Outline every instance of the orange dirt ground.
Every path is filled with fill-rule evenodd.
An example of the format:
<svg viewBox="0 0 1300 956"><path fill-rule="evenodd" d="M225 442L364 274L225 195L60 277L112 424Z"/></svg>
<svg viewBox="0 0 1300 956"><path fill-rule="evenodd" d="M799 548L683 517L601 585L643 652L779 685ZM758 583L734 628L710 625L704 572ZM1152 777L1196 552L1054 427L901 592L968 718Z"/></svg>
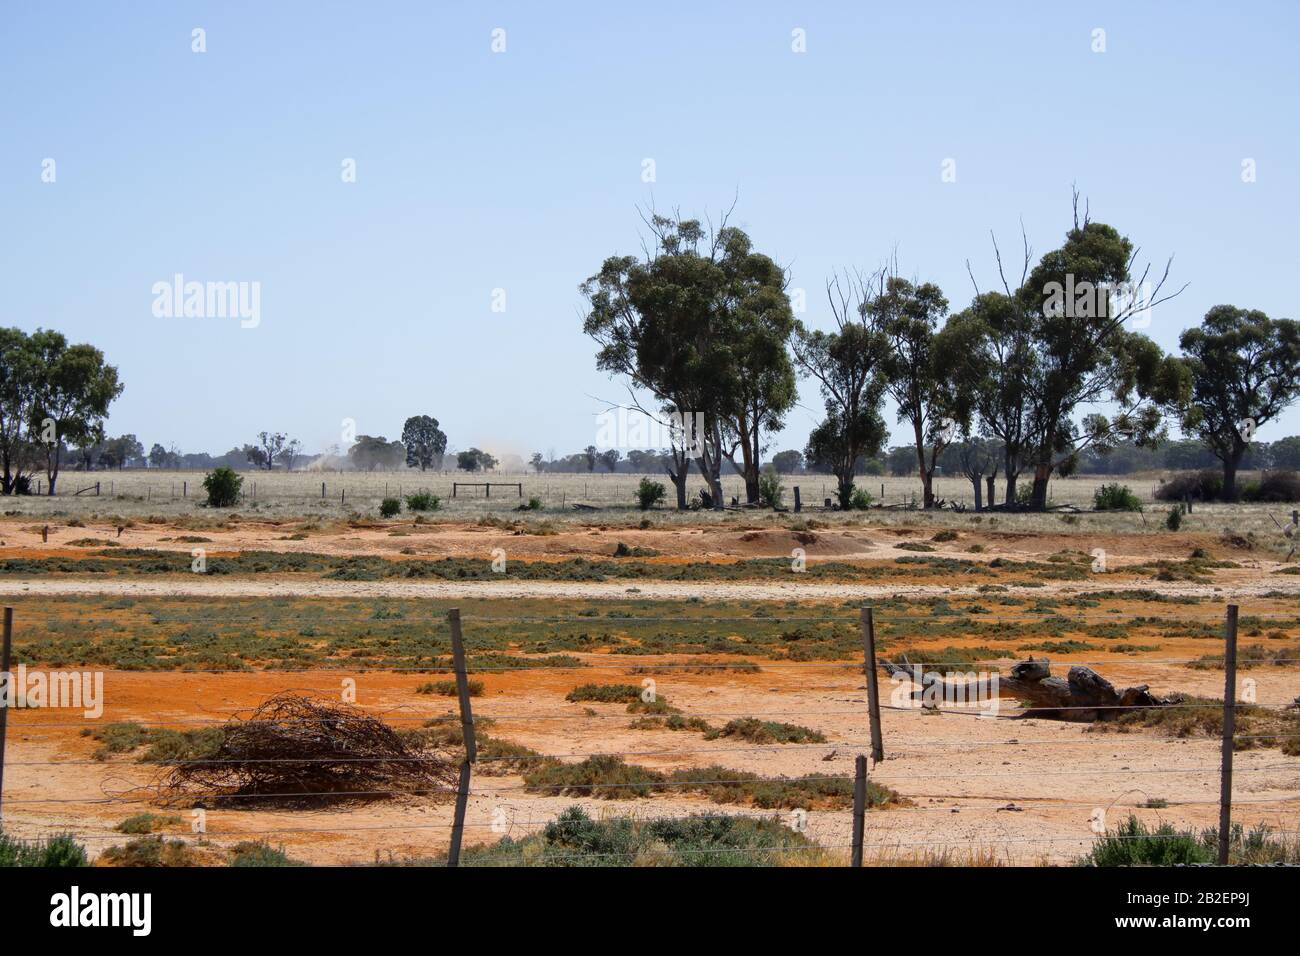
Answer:
<svg viewBox="0 0 1300 956"><path fill-rule="evenodd" d="M1035 719L980 718L965 712L928 713L910 708L884 711L886 761L872 769L872 779L897 789L911 805L872 812L868 821L868 857L891 860L919 858L948 848L960 856L985 847L1006 862L1067 861L1085 852L1095 836L1089 824L1100 807L1111 825L1127 814L1201 827L1217 821L1219 744L1215 739L1165 739L1149 733L1087 734L1083 726ZM567 703L563 696L578 682L639 682L629 669L675 658L585 655L592 669L514 671L482 675L486 693L473 701L476 715L495 718L493 734L552 755L612 753L658 768L717 764L767 775L846 774L868 735L862 674L842 662L812 664L758 659L759 672L657 675L658 690L687 713L719 724L734 716L770 717L823 731L828 743L758 748L728 739L707 742L697 733L631 729L623 705ZM419 556L484 556L497 546L528 559L608 555L617 541L661 551L663 562L788 555L794 538L785 530L575 530L536 537L465 525L405 526L410 536L392 537L388 530L344 528L283 542L289 530L246 520L235 531L185 531L163 525L137 525L122 532L122 546L188 550L195 545L160 540L189 532L212 538L211 551L287 550L400 557L399 549L416 546ZM97 762L80 713L35 708L10 714L4 796L5 830L21 837L68 830L82 836L93 853L131 838L111 830L120 820L153 807L144 791L155 770L125 756ZM357 704L402 726L454 710L454 700L414 693L427 674L316 672L195 673L110 671L105 674L106 712L97 725L116 720L162 721L180 727L222 720L288 688L337 698L343 677L356 676ZM311 863L338 864L433 856L446 851L451 803L411 798L318 811L209 810L206 839L223 846L261 837ZM963 531L958 542L934 545L936 557L1040 559L1066 549L1106 548L1112 568L1157 558L1182 559L1197 545L1239 562L1237 568L1214 571L1214 584L1126 582L1136 586L1229 599L1239 594L1297 593L1296 576L1273 576L1278 555L1227 554L1217 537L1032 535ZM467 844L532 831L575 802L607 812L665 815L705 811L759 813L678 796L616 801L528 795L518 777L477 775L467 823ZM1235 820L1300 831L1300 761L1273 748L1238 751ZM1096 668L1118 685L1147 682L1155 690L1222 696L1222 673L1161 662L1213 652L1204 639L1165 638L1159 652L1110 658ZM0 577L0 589L10 593L70 593L82 588L143 596L152 593L281 593L273 576L212 581L157 576L87 580L61 575L38 579ZM639 599L681 596L825 599L918 591L901 566L896 581L866 588L842 585L634 582ZM899 557L892 545L909 534L928 541L932 529L819 529L808 556L867 561ZM29 521L0 521L0 558L87 553L59 543L76 538L117 538L109 527L53 528L49 547ZM313 595L436 594L437 583L295 581L288 590ZM1251 669L1261 705L1281 708L1300 693L1300 666ZM808 835L836 852L846 847L852 825L847 811L810 810ZM528 594L624 596L629 584L528 583ZM1050 583L1033 594L1115 586L1123 572L1095 581ZM460 593L509 597L505 582L465 582ZM1294 598L1274 594L1266 602L1273 613L1295 613ZM1097 660L1098 652L1052 656L1058 674L1073 660ZM193 839L187 810L170 832ZM923 590L938 592L962 583L930 580ZM1219 611L1204 606L1179 612L1200 619ZM1151 611L1135 603L1119 619ZM1150 800L1168 801L1163 809L1139 809ZM895 688L881 675L885 703ZM976 542L988 549L978 556L965 550ZM955 647L983 643L944 638Z"/></svg>

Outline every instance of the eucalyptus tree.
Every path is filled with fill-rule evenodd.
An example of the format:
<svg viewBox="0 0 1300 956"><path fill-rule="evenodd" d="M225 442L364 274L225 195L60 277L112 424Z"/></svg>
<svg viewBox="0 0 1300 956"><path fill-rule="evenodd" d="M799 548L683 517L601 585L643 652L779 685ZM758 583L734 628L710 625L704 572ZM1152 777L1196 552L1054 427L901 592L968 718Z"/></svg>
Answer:
<svg viewBox="0 0 1300 956"><path fill-rule="evenodd" d="M1179 341L1191 379L1190 398L1177 409L1184 433L1200 438L1223 464L1223 495L1226 500L1237 499L1236 474L1258 428L1275 418L1300 395L1300 323L1289 319L1273 319L1263 312L1219 304L1208 311L1200 326L1184 330Z"/></svg>
<svg viewBox="0 0 1300 956"><path fill-rule="evenodd" d="M887 428L880 411L886 387L885 371L891 354L889 340L879 327L871 304L884 293L889 275L884 270L868 277L858 273L837 274L826 283L827 296L836 327L833 331L808 329L801 321L796 323L791 345L798 368L818 383L825 409L825 418L812 431L805 454L809 462L830 471L837 478L837 493L841 509L851 508L856 464L860 458L878 455L888 435Z"/></svg>
<svg viewBox="0 0 1300 956"><path fill-rule="evenodd" d="M718 228L705 228L698 220L652 214L644 220L652 237L642 256L614 256L579 287L589 304L583 331L598 343L597 367L627 377L634 407L670 423L671 447L666 469L676 489L678 509L685 508L688 461L693 458L709 486L709 498L714 507L722 507L721 461L740 452L749 497L757 500L762 435L780 426L782 417L794 403L794 376L784 344L794 324L785 288L785 273L771 258L754 250L751 239L741 230L728 225L725 214ZM638 394L652 395L654 409L644 408Z"/></svg>

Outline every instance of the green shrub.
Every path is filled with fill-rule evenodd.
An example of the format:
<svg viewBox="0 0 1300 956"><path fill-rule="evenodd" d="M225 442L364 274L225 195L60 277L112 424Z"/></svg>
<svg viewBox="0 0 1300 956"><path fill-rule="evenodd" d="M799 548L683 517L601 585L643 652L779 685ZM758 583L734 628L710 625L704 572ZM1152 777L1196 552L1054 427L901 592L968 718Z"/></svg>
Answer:
<svg viewBox="0 0 1300 956"><path fill-rule="evenodd" d="M244 841L237 844L229 850L229 867L289 867L306 866L303 862L292 859L284 852L283 848L274 848L264 841Z"/></svg>
<svg viewBox="0 0 1300 956"><path fill-rule="evenodd" d="M1152 830L1134 816L1130 815L1127 820L1098 839L1089 853L1077 861L1078 865L1103 867L1124 866L1162 866L1204 864L1215 862L1216 857L1214 850L1206 846L1190 831L1178 832L1171 824L1163 823Z"/></svg>
<svg viewBox="0 0 1300 956"><path fill-rule="evenodd" d="M784 490L781 477L776 471L774 466L769 464L760 475L758 483L759 489L760 503L765 506L779 509L783 503Z"/></svg>
<svg viewBox="0 0 1300 956"><path fill-rule="evenodd" d="M664 500L666 496L666 488L661 482L657 482L647 478L642 478L636 493L640 509L644 511L652 508Z"/></svg>
<svg viewBox="0 0 1300 956"><path fill-rule="evenodd" d="M183 821L177 816L162 816L149 812L145 812L129 816L113 828L121 833L133 835L147 835L168 826L180 825Z"/></svg>
<svg viewBox="0 0 1300 956"><path fill-rule="evenodd" d="M1123 486L1116 483L1108 485L1104 485L1096 491L1094 498L1094 509L1098 511L1118 511L1139 512L1143 510L1141 502L1128 486Z"/></svg>
<svg viewBox="0 0 1300 956"><path fill-rule="evenodd" d="M46 840L25 841L11 838L0 831L0 868L19 867L66 868L87 866L87 855L84 848L69 834L57 835Z"/></svg>
<svg viewBox="0 0 1300 956"><path fill-rule="evenodd" d="M1166 528L1171 531L1177 531L1181 528L1183 515L1183 507L1181 504L1172 507L1166 519Z"/></svg>
<svg viewBox="0 0 1300 956"><path fill-rule="evenodd" d="M855 488L850 497L850 508L854 510L867 510L873 505L873 498L865 489Z"/></svg>
<svg viewBox="0 0 1300 956"><path fill-rule="evenodd" d="M524 507L524 510L534 511L538 511L543 508L543 504L540 498L536 497L530 497L527 503Z"/></svg>
<svg viewBox="0 0 1300 956"><path fill-rule="evenodd" d="M1218 834L1216 829L1206 828L1198 834L1191 830L1177 830L1167 822L1151 829L1131 814L1119 827L1099 838L1089 853L1075 862L1081 866L1162 866L1212 864L1217 861ZM1228 842L1229 865L1290 864L1300 863L1300 844L1289 834L1277 832L1263 823L1247 832L1241 824L1234 824L1230 830ZM1150 801L1158 805L1166 801Z"/></svg>
<svg viewBox="0 0 1300 956"><path fill-rule="evenodd" d="M584 684L576 687L565 696L567 701L576 702L628 703L641 700L642 688L636 685L628 684Z"/></svg>
<svg viewBox="0 0 1300 956"><path fill-rule="evenodd" d="M679 818L640 820L626 816L594 820L579 805L568 808L540 833L517 839L506 836L496 843L468 849L462 859L464 865L495 866L771 866L789 863L824 862L816 845L807 837L774 820L706 813Z"/></svg>
<svg viewBox="0 0 1300 956"><path fill-rule="evenodd" d="M243 478L230 468L222 466L215 469L204 478L203 484L208 496L208 506L213 507L232 507L237 503L240 497Z"/></svg>
<svg viewBox="0 0 1300 956"><path fill-rule="evenodd" d="M715 739L723 737L734 737L758 744L784 743L824 743L826 739L822 733L799 725L761 720L756 718L741 718L729 721L724 727L706 733L706 739Z"/></svg>
<svg viewBox="0 0 1300 956"><path fill-rule="evenodd" d="M524 773L525 790L529 792L624 800L665 792L675 794L697 793L716 803L751 805L765 809L786 809L819 807L841 809L852 805L854 781L850 775L809 774L803 777L762 777L756 774L716 765L661 772L650 768L628 764L619 756L606 754L589 758L579 763L565 763L552 759L543 760L536 768ZM868 782L868 805L879 806L899 801L899 795L888 787Z"/></svg>
<svg viewBox="0 0 1300 956"><path fill-rule="evenodd" d="M395 497L385 497L381 502L379 510L381 517L390 518L395 516L401 512L401 500Z"/></svg>
<svg viewBox="0 0 1300 956"><path fill-rule="evenodd" d="M419 512L439 510L440 505L440 497L428 492L420 492L406 496L406 506L409 511Z"/></svg>

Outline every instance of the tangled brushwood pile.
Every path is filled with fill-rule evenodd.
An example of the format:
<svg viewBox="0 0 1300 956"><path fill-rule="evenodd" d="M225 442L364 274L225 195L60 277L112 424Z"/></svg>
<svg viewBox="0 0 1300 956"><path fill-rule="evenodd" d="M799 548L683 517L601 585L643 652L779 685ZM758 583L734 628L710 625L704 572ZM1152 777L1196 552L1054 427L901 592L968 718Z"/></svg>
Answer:
<svg viewBox="0 0 1300 956"><path fill-rule="evenodd" d="M168 804L222 805L234 808L305 807L406 795L448 799L456 781L456 766L446 754L423 747L417 738L399 733L379 719L344 704L317 700L287 692L265 700L248 717L224 724L221 744L200 759L178 759L154 786L160 800Z"/></svg>
<svg viewBox="0 0 1300 956"><path fill-rule="evenodd" d="M897 663L881 658L877 663L889 676L909 679L920 688L911 694L922 706L946 703L985 703L1000 696L1019 697L1025 709L1017 716L1090 723L1116 719L1128 710L1166 707L1177 702L1153 695L1146 684L1119 689L1089 667L1076 665L1070 667L1065 678L1052 676L1050 661L1031 657L1012 666L1008 675L975 671L949 679L944 678L946 671L960 668L937 669L942 665L913 663L903 653Z"/></svg>

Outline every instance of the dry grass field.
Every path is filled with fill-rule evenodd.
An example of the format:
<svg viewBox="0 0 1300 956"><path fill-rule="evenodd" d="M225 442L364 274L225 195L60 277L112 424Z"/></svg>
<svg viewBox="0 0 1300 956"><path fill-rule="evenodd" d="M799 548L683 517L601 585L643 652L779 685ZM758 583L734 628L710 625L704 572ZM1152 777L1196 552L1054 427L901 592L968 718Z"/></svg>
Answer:
<svg viewBox="0 0 1300 956"><path fill-rule="evenodd" d="M244 472L244 507L289 514L334 510L374 511L383 497L427 490L439 496L445 508L470 511L503 509L516 506L521 501L515 488L493 488L490 501L482 488L461 488L453 501L453 483L522 483L523 501L536 495L547 509L565 509L580 503L609 508L635 508L637 487L643 475L599 472L584 474L425 472L406 470L391 472L330 472L308 471ZM122 508L196 508L203 500L203 471L149 470L66 472L60 476L55 508L80 508L95 500L93 485L100 484L99 501L89 507L106 508L105 498ZM1117 481L1128 485L1144 501L1150 502L1160 476L1119 477L1093 476L1053 480L1050 497L1055 504L1091 507L1097 487ZM879 503L896 506L920 499L920 484L915 477L863 477L857 482ZM808 474L784 477L786 506L792 505L794 485L801 487L805 505L816 506L836 492L832 476ZM941 477L936 480L937 496L973 507L972 487L964 478ZM722 481L728 497L744 495L743 480L731 474ZM694 471L689 485L691 495L704 485ZM671 483L662 473L647 476L666 485L671 493ZM45 507L34 498L20 502L24 508Z"/></svg>

